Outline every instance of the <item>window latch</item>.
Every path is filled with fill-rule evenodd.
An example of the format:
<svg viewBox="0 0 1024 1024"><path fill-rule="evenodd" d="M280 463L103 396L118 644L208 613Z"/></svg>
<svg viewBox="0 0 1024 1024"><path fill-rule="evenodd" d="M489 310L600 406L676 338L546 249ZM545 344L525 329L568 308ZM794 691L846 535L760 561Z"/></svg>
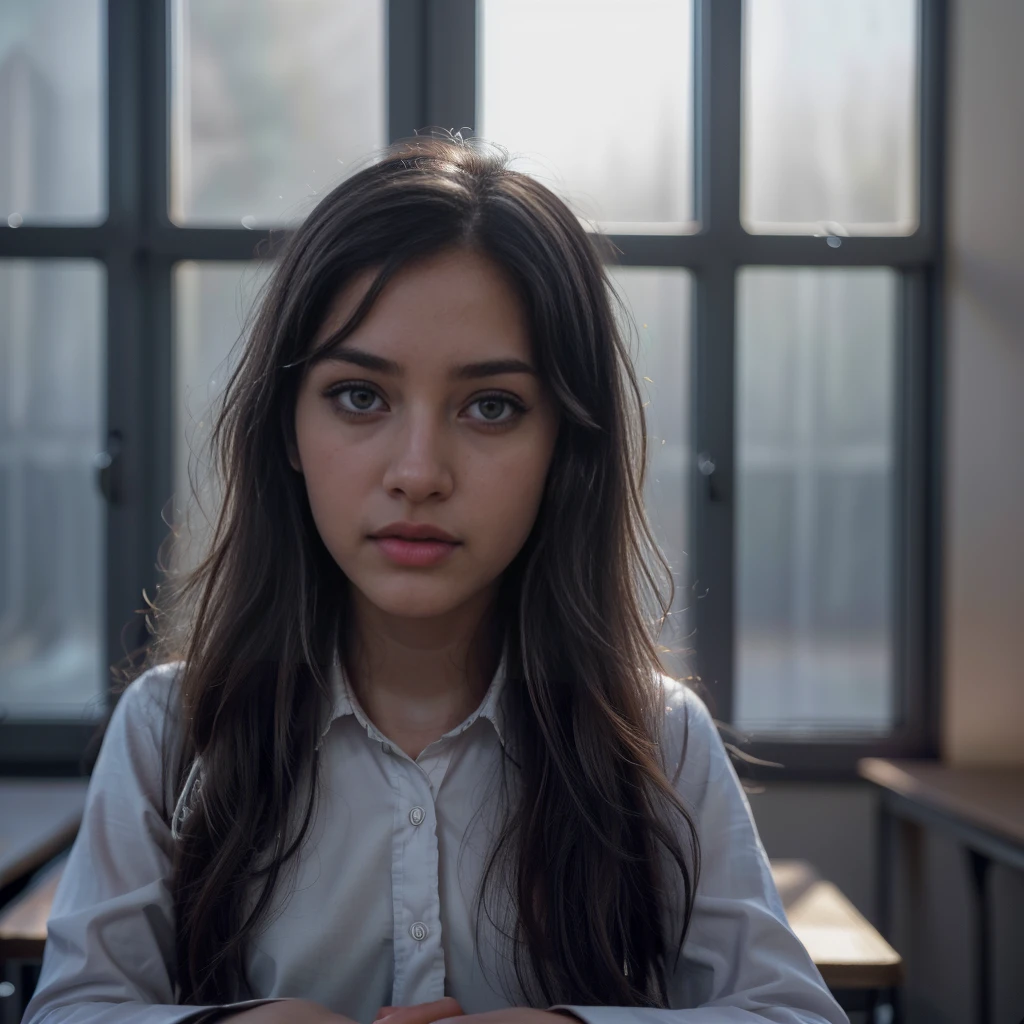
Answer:
<svg viewBox="0 0 1024 1024"><path fill-rule="evenodd" d="M708 501L717 502L722 499L714 477L716 466L709 452L705 451L697 455L696 464L698 472L704 477L707 483L706 492Z"/></svg>
<svg viewBox="0 0 1024 1024"><path fill-rule="evenodd" d="M119 505L122 500L121 459L121 432L113 429L109 434L105 450L97 454L93 461L98 489L109 505Z"/></svg>

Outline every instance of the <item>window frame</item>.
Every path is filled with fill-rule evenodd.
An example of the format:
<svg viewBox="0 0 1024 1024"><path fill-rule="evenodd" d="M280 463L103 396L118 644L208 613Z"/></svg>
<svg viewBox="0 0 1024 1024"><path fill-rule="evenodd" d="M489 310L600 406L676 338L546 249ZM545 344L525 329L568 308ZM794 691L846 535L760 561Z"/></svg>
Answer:
<svg viewBox="0 0 1024 1024"><path fill-rule="evenodd" d="M740 224L742 0L694 0L695 208L701 229L690 235L609 235L622 266L685 269L693 274L690 428L694 452L711 452L719 501L708 501L708 479L692 467L689 494L693 575L705 597L695 604L697 674L705 681L715 716L727 724L733 709L736 276L740 266L893 267L901 276L896 455L894 673L901 721L889 735L871 740L843 737L790 740L749 739L742 749L783 768L750 769L751 776L769 778L850 779L861 756L935 757L938 749L941 591L942 349L941 291L947 0L919 0L919 227L908 237L846 237L837 249L812 236L749 235ZM172 274L181 261L247 261L272 256L288 232L174 225L169 216L171 0L106 0L108 218L97 226L0 226L0 259L97 259L106 269L106 432L119 435L120 501L106 504L104 657L109 667L145 641L142 595L155 593L158 549L168 530L161 516L173 487ZM387 0L387 118L391 140L429 126L470 130L477 120L477 0ZM97 729L96 722L0 721L0 775L76 775Z"/></svg>

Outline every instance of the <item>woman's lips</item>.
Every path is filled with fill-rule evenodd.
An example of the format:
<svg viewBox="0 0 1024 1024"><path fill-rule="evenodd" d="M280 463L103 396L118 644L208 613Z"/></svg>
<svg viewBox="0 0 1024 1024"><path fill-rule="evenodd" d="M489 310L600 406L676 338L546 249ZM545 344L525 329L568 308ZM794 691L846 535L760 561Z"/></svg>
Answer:
<svg viewBox="0 0 1024 1024"><path fill-rule="evenodd" d="M458 544L433 539L413 540L392 536L371 538L382 553L395 564L406 566L423 567L435 565L449 556Z"/></svg>

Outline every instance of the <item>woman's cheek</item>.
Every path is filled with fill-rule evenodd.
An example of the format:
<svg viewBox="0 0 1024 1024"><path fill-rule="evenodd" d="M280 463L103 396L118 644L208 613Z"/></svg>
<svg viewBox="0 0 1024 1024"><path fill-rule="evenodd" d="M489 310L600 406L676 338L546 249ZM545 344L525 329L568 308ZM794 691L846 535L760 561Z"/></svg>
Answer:
<svg viewBox="0 0 1024 1024"><path fill-rule="evenodd" d="M535 459L493 460L486 473L487 486L482 488L474 504L479 511L475 519L492 532L495 548L500 550L502 557L510 561L518 551L528 536L535 520L543 489L546 466Z"/></svg>

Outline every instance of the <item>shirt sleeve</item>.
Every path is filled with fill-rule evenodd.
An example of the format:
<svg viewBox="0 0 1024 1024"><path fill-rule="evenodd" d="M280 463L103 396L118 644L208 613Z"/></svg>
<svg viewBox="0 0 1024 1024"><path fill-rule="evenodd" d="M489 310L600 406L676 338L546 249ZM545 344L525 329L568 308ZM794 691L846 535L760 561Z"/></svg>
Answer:
<svg viewBox="0 0 1024 1024"><path fill-rule="evenodd" d="M219 1019L273 1000L261 999L216 1006L176 1005L173 908L169 886L172 844L169 825L162 812L162 735L168 695L175 676L175 664L150 668L124 691L111 717L89 785L81 827L71 849L51 909L40 977L22 1024L174 1024Z"/></svg>
<svg viewBox="0 0 1024 1024"><path fill-rule="evenodd" d="M690 688L666 679L666 712L665 747L677 757L685 733L686 755L676 788L695 820L701 852L701 868L691 923L675 973L668 978L669 1009L560 1005L550 1009L567 1010L590 1024L849 1024L848 1017L831 995L811 957L789 926L748 801L708 708ZM670 961L675 963L675 949L670 949ZM675 764L669 757L670 779Z"/></svg>

